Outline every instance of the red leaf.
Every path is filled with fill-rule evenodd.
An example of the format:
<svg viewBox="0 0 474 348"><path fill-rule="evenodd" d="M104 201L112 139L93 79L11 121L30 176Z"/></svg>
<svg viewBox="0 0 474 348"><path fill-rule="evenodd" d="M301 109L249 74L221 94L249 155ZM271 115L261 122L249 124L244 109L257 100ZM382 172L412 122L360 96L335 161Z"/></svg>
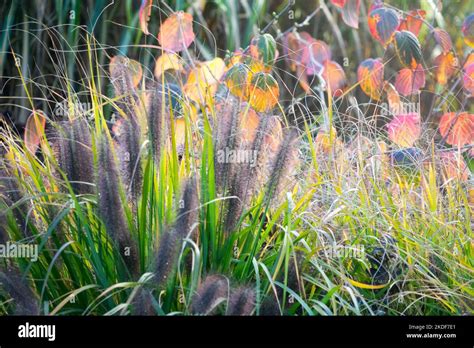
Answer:
<svg viewBox="0 0 474 348"><path fill-rule="evenodd" d="M416 93L425 86L425 73L423 68L420 63L415 70L407 68L402 69L398 74L395 81L395 87L400 94L407 96Z"/></svg>
<svg viewBox="0 0 474 348"><path fill-rule="evenodd" d="M470 144L474 142L474 114L469 114L466 112L457 113L453 112L448 112L450 113L446 113L441 117L439 127L440 134L445 138L446 142L451 145L461 147L465 145Z"/></svg>
<svg viewBox="0 0 474 348"><path fill-rule="evenodd" d="M33 155L35 154L39 146L41 140L44 135L46 122L46 117L42 111L37 110L32 112L28 118L26 123L24 135L24 139L25 145L28 151Z"/></svg>
<svg viewBox="0 0 474 348"><path fill-rule="evenodd" d="M367 95L376 100L380 100L383 89L384 67L380 59L372 59L370 58L365 60L359 65L357 73L359 83L361 88Z"/></svg>
<svg viewBox="0 0 474 348"><path fill-rule="evenodd" d="M343 8L346 1L347 0L331 0L331 3L337 7L342 8Z"/></svg>
<svg viewBox="0 0 474 348"><path fill-rule="evenodd" d="M153 0L142 0L142 1L139 12L139 20L140 26L142 30L145 35L149 35L150 34L148 30L148 21L149 23L152 8L152 4Z"/></svg>
<svg viewBox="0 0 474 348"><path fill-rule="evenodd" d="M440 45L443 50L443 52L447 52L450 51L453 47L452 41L449 34L444 30L439 28L435 28L432 33L438 45Z"/></svg>
<svg viewBox="0 0 474 348"><path fill-rule="evenodd" d="M399 146L404 147L412 147L421 134L420 119L420 115L417 113L410 113L412 114L407 114L395 116L392 120L387 126L389 139Z"/></svg>
<svg viewBox="0 0 474 348"><path fill-rule="evenodd" d="M165 51L175 52L179 52L187 48L194 41L195 37L193 30L193 18L191 14L180 11L173 14L162 23L158 37L159 42Z"/></svg>
<svg viewBox="0 0 474 348"><path fill-rule="evenodd" d="M446 84L459 67L458 64L458 60L455 56L453 52L449 52L445 53L441 53L434 61L434 64L436 68L436 78L438 83L443 85Z"/></svg>
<svg viewBox="0 0 474 348"><path fill-rule="evenodd" d="M399 17L397 13L393 10L385 7L380 7L373 10L369 13L368 20L369 29L372 36L377 40L383 44L381 45L387 46L389 42L393 39L394 34L397 29L399 25Z"/></svg>
<svg viewBox="0 0 474 348"><path fill-rule="evenodd" d="M413 10L408 13L406 18L402 20L400 24L398 29L399 31L406 30L411 32L415 35L418 36L422 24L424 23L423 21L424 17L425 19L426 11L418 9L417 10Z"/></svg>

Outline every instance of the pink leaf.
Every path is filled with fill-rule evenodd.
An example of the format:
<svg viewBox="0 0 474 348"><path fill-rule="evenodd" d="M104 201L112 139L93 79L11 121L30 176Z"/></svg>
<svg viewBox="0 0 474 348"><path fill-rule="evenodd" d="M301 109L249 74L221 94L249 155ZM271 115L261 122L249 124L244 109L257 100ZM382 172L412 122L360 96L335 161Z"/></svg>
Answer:
<svg viewBox="0 0 474 348"><path fill-rule="evenodd" d="M412 147L421 134L420 119L420 115L417 113L409 113L411 114L396 115L392 120L387 126L388 133L389 139L399 146L404 147Z"/></svg>
<svg viewBox="0 0 474 348"><path fill-rule="evenodd" d="M416 93L425 86L425 73L423 68L420 63L415 70L407 68L402 69L397 76L395 82L395 87L400 94L407 96Z"/></svg>

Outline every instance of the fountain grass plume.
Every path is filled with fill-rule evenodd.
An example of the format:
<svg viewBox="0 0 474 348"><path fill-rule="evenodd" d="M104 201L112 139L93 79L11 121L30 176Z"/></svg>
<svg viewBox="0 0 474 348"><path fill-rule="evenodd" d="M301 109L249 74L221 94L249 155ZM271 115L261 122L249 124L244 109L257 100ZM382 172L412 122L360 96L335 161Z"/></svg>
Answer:
<svg viewBox="0 0 474 348"><path fill-rule="evenodd" d="M252 288L246 287L240 287L231 291L229 302L226 315L237 316L247 316L251 315L255 308L255 292Z"/></svg>
<svg viewBox="0 0 474 348"><path fill-rule="evenodd" d="M58 130L56 130L51 138L52 148L56 156L59 167L65 174L75 193L80 194L89 194L94 193L94 168L92 148L92 142L90 130L87 121L82 116L71 121L67 121L60 125Z"/></svg>
<svg viewBox="0 0 474 348"><path fill-rule="evenodd" d="M120 253L124 259L131 273L136 275L139 271L138 256L138 250L135 242L132 238L126 220L122 200L120 195L121 183L116 163L114 157L113 150L108 137L105 133L99 141L98 158L97 183L98 189L98 200L99 214L112 241L117 243Z"/></svg>
<svg viewBox="0 0 474 348"><path fill-rule="evenodd" d="M11 297L15 306L14 313L16 315L39 315L39 307L38 300L35 295L35 294L28 281L15 266L10 266L3 270L2 272L0 268L0 282L1 286Z"/></svg>
<svg viewBox="0 0 474 348"><path fill-rule="evenodd" d="M228 281L223 275L208 275L200 285L192 299L190 310L191 314L196 315L208 315L214 313L221 302L227 300L229 295L229 286Z"/></svg>

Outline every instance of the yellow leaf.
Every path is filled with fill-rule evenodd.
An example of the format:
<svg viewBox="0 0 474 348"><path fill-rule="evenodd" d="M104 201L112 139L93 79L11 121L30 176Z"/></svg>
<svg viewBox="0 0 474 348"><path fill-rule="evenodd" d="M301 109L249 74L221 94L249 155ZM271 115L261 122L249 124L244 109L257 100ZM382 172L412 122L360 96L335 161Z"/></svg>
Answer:
<svg viewBox="0 0 474 348"><path fill-rule="evenodd" d="M215 58L215 59L198 64L190 73L184 89L185 94L193 101L204 103L205 98L209 92L212 96L216 92L219 81L223 75L225 70L225 62L220 58Z"/></svg>
<svg viewBox="0 0 474 348"><path fill-rule="evenodd" d="M353 286L364 289L376 290L381 289L389 285L389 283L385 284L378 285L374 285L362 283L348 278L348 280Z"/></svg>
<svg viewBox="0 0 474 348"><path fill-rule="evenodd" d="M183 62L180 56L176 54L170 53L164 53L156 60L154 74L157 79L162 75L164 71L169 70L183 71Z"/></svg>

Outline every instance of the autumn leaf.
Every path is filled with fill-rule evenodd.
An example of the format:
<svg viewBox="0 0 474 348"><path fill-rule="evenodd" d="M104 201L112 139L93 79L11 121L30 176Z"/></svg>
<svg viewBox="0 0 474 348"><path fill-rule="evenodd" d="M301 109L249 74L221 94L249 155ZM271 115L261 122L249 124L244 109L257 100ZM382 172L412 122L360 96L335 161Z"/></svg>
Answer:
<svg viewBox="0 0 474 348"><path fill-rule="evenodd" d="M372 36L378 41L385 47L386 47L393 37L399 25L399 17L397 13L393 10L385 7L378 7L373 10L369 13L368 20L369 30Z"/></svg>
<svg viewBox="0 0 474 348"><path fill-rule="evenodd" d="M468 15L465 19L462 26L462 31L464 38L465 43L469 46L474 48L474 13Z"/></svg>
<svg viewBox="0 0 474 348"><path fill-rule="evenodd" d="M409 114L404 114L395 116L387 126L388 134L390 140L401 147L412 147L421 134L420 117L419 113L411 113Z"/></svg>
<svg viewBox="0 0 474 348"><path fill-rule="evenodd" d="M191 14L180 11L173 14L162 23L158 36L158 40L163 49L163 50L171 52L179 52L189 47L190 44L194 41L195 37L193 30L193 18Z"/></svg>
<svg viewBox="0 0 474 348"><path fill-rule="evenodd" d="M308 75L316 75L321 73L325 62L331 59L331 51L328 45L324 41L316 40L310 37L310 40L307 40L308 44L305 44L301 59L301 62L305 68Z"/></svg>
<svg viewBox="0 0 474 348"><path fill-rule="evenodd" d="M240 98L246 99L248 91L249 78L251 74L249 67L243 63L235 64L226 72L224 80L231 93Z"/></svg>
<svg viewBox="0 0 474 348"><path fill-rule="evenodd" d="M276 48L276 42L274 38L270 34L266 33L267 34L257 36L251 40L250 49L250 55L255 59L262 61L265 66L270 69L274 63L277 57L278 52Z"/></svg>
<svg viewBox="0 0 474 348"><path fill-rule="evenodd" d="M406 30L411 32L416 36L418 36L420 30L423 23L423 19L425 18L426 12L426 11L418 9L414 10L411 10L407 15L401 22L398 28L399 31Z"/></svg>
<svg viewBox="0 0 474 348"><path fill-rule="evenodd" d="M243 104L242 109L242 114L240 128L241 126L242 141L249 143L254 141L259 123L259 117L255 110L249 107L246 107L246 104Z"/></svg>
<svg viewBox="0 0 474 348"><path fill-rule="evenodd" d="M322 73L324 64L326 61L331 59L331 52L329 47L325 42L315 39L305 32L296 33L291 32L283 37L283 42L284 56L291 71L296 72L296 75L301 86L307 93L311 92L308 82L308 75L317 75Z"/></svg>
<svg viewBox="0 0 474 348"><path fill-rule="evenodd" d="M434 61L434 65L436 68L436 79L439 84L445 85L457 70L459 68L458 64L458 60L452 51L446 53L442 53L437 57L436 57Z"/></svg>
<svg viewBox="0 0 474 348"><path fill-rule="evenodd" d="M335 6L340 8L342 12L342 18L345 23L349 26L353 28L358 29L359 25L358 21L359 21L360 4L360 0L330 0Z"/></svg>
<svg viewBox="0 0 474 348"><path fill-rule="evenodd" d="M149 35L150 34L148 30L148 21L149 23L151 13L153 0L142 0L142 1L139 12L139 21L141 30L142 30L145 35Z"/></svg>
<svg viewBox="0 0 474 348"><path fill-rule="evenodd" d="M249 103L255 110L260 112L267 111L277 104L279 95L279 89L277 81L268 73L261 72L253 75L251 79L250 83L248 87L249 91L248 92Z"/></svg>
<svg viewBox="0 0 474 348"><path fill-rule="evenodd" d="M402 105L401 101L400 96L396 89L391 83L387 82L386 82L384 86L384 90L386 93L387 98L389 106L390 112L394 114L400 114L402 111Z"/></svg>
<svg viewBox="0 0 474 348"><path fill-rule="evenodd" d="M383 90L384 68L383 64L380 59L374 59L370 58L363 61L359 66L357 72L358 79L361 88L367 95L376 100L380 100L381 95Z"/></svg>
<svg viewBox="0 0 474 348"><path fill-rule="evenodd" d="M30 115L27 120L25 127L24 136L24 142L26 147L29 152L33 155L35 154L39 146L41 140L45 134L46 118L45 114L40 110L34 110Z"/></svg>
<svg viewBox="0 0 474 348"><path fill-rule="evenodd" d="M206 62L196 64L195 68L191 70L184 88L185 94L192 100L203 103L208 94L214 95L217 89L218 84L225 71L225 62L220 58L216 58Z"/></svg>
<svg viewBox="0 0 474 348"><path fill-rule="evenodd" d="M395 32L395 47L397 55L402 65L409 68L415 69L419 65L422 60L422 56L421 47L419 42L416 36L412 33L408 31Z"/></svg>
<svg viewBox="0 0 474 348"><path fill-rule="evenodd" d="M326 61L324 65L324 69L322 75L322 76L326 83L326 86L328 86L332 92L333 96L338 96L342 94L342 90L345 86L347 81L345 73L343 69L337 62L333 61Z"/></svg>
<svg viewBox="0 0 474 348"><path fill-rule="evenodd" d="M403 68L397 75L395 82L395 88L401 95L406 96L419 92L419 90L425 86L425 73L423 68L420 63L416 69Z"/></svg>
<svg viewBox="0 0 474 348"><path fill-rule="evenodd" d="M474 95L474 63L471 63L471 64L467 66L464 68L463 77L463 85L466 90L472 95Z"/></svg>
<svg viewBox="0 0 474 348"><path fill-rule="evenodd" d="M156 60L154 74L157 79L167 70L171 70L182 71L183 69L183 62L182 58L178 55L173 53L167 53L165 52Z"/></svg>
<svg viewBox="0 0 474 348"><path fill-rule="evenodd" d="M453 47L452 41L450 35L444 30L439 28L435 28L432 32L434 37L437 44L441 46L441 47L445 53L450 51Z"/></svg>
<svg viewBox="0 0 474 348"><path fill-rule="evenodd" d="M453 112L449 112L442 115L440 120L439 129L440 133L447 143L451 145L461 147L468 144L474 143L474 114L470 114L466 112L457 113Z"/></svg>

